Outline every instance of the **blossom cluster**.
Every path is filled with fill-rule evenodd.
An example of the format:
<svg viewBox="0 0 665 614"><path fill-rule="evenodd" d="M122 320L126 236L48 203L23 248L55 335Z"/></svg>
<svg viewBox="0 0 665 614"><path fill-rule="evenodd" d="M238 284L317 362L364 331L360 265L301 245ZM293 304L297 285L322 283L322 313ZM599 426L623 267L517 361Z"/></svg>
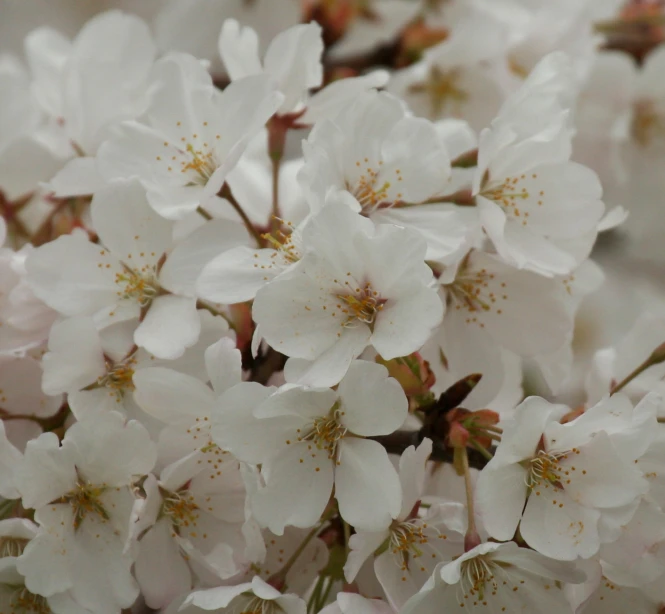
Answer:
<svg viewBox="0 0 665 614"><path fill-rule="evenodd" d="M166 2L152 24L119 9L98 14L72 40L45 26L26 36L23 56L0 56L0 614L176 614L436 614L446 612L589 614L659 614L665 603L665 318L662 310L641 314L622 340L581 364L574 350L580 305L603 286L606 273L590 257L600 233L617 231L629 214L602 190L654 174L665 150L665 50L661 9L651 3L585 0L313 1L283 0Z"/></svg>

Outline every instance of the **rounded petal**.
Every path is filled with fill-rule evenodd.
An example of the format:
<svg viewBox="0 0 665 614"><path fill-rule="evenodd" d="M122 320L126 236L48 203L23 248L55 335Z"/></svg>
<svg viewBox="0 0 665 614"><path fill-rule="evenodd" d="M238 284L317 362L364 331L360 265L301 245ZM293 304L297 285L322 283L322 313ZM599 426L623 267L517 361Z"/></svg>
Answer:
<svg viewBox="0 0 665 614"><path fill-rule="evenodd" d="M134 336L135 343L158 358L169 359L175 359L181 357L187 348L195 344L198 339L201 328L201 322L196 307L196 299L172 295L160 296L152 302L145 317L136 330Z"/></svg>
<svg viewBox="0 0 665 614"><path fill-rule="evenodd" d="M252 512L259 524L270 529L274 534L281 535L284 531L285 526L290 525L303 528L311 527L318 521L330 498L333 485L333 466L326 451L319 450L303 442L287 448L269 464L266 480L266 486L251 497Z"/></svg>
<svg viewBox="0 0 665 614"><path fill-rule="evenodd" d="M335 470L335 495L338 501L340 513L345 520L359 530L368 531L379 531L389 526L392 520L399 515L401 503L401 488L399 478L384 448L377 442L358 438L348 437L339 441L339 460Z"/></svg>
<svg viewBox="0 0 665 614"><path fill-rule="evenodd" d="M367 361L356 360L352 363L339 385L338 390L344 413L342 420L345 426L354 434L364 436L387 435L401 427L408 415L408 401L400 384L394 378L389 377L387 369L382 365Z"/></svg>

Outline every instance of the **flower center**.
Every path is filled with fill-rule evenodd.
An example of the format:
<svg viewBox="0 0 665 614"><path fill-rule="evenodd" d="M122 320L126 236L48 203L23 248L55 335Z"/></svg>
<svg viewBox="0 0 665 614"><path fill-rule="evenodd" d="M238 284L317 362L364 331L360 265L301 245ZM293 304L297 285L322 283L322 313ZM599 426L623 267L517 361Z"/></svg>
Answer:
<svg viewBox="0 0 665 614"><path fill-rule="evenodd" d="M120 299L124 299L135 300L142 307L147 307L157 295L160 289L154 273L149 267L145 267L145 271L138 272L126 266L124 271L115 274L115 282L121 288L116 292Z"/></svg>
<svg viewBox="0 0 665 614"><path fill-rule="evenodd" d="M21 555L29 541L28 539L5 536L0 538L0 558L11 557L17 557Z"/></svg>
<svg viewBox="0 0 665 614"><path fill-rule="evenodd" d="M89 484L80 478L75 489L63 496L62 501L71 505L74 514L73 525L75 530L79 528L87 514L94 514L100 517L104 521L109 520L109 515L98 498L106 491L106 485L93 485Z"/></svg>
<svg viewBox="0 0 665 614"><path fill-rule="evenodd" d="M422 523L409 521L396 524L391 530L389 541L389 547L393 554L401 558L401 569L406 571L409 567L409 559L412 555L415 558L422 556L423 552L419 546L429 543L428 537L424 533Z"/></svg>
<svg viewBox="0 0 665 614"><path fill-rule="evenodd" d="M386 301L381 298L378 292L373 290L371 285L368 281L363 288L356 288L354 293L344 294L336 294L337 298L341 300L343 304L338 304L338 308L347 316L344 326L352 326L358 321L367 324L373 324L377 315L383 308L383 306Z"/></svg>
<svg viewBox="0 0 665 614"><path fill-rule="evenodd" d="M427 80L413 85L409 88L409 93L424 94L428 97L432 116L439 117L446 112L450 115L460 115L464 104L468 99L468 93L459 87L460 73L456 70L445 71L434 65L430 70Z"/></svg>
<svg viewBox="0 0 665 614"><path fill-rule="evenodd" d="M186 150L185 159L180 162L181 166L181 173L189 173L193 179L193 183L198 184L205 185L218 167L213 150L207 149L207 143L204 143L203 149L196 149L192 143L187 143Z"/></svg>
<svg viewBox="0 0 665 614"><path fill-rule="evenodd" d="M456 311L465 310L468 315L466 319L466 324L478 324L479 328L484 328L485 324L477 319L479 314L493 312L498 315L502 315L501 302L508 300L508 290L506 282L494 282L495 274L488 272L485 268L477 270L463 268L452 283L445 286L448 293L449 303L453 304Z"/></svg>
<svg viewBox="0 0 665 614"><path fill-rule="evenodd" d="M250 593L246 593L238 597L231 602L230 614L276 614L284 611L274 601L264 600Z"/></svg>
<svg viewBox="0 0 665 614"><path fill-rule="evenodd" d="M525 479L527 486L532 489L543 484L546 488L551 485L558 489L563 489L563 481L571 482L565 478L571 473L567 468L561 466L560 461L564 460L569 457L570 452L553 453L549 453L543 450L539 450L537 456L528 461L528 473Z"/></svg>
<svg viewBox="0 0 665 614"><path fill-rule="evenodd" d="M385 202L388 198L388 191L392 184L388 181L384 181L381 185L377 185L379 172L369 167L358 178L355 186L351 186L349 190L358 201L362 208L362 212L367 214L378 208L381 203ZM358 167L361 164L357 163Z"/></svg>
<svg viewBox="0 0 665 614"><path fill-rule="evenodd" d="M268 233L262 234L261 238L265 240L268 245L272 247L285 259L287 263L293 263L301 260L301 253L299 247L293 242L293 224L290 222L285 222L287 228L285 232L279 228L274 234ZM273 259L277 257L276 253Z"/></svg>
<svg viewBox="0 0 665 614"><path fill-rule="evenodd" d="M476 602L485 600L485 591L489 589L492 594L495 594L499 585L495 578L493 571L494 563L488 558L482 555L476 557L461 563L461 574L460 583L463 593L463 599L466 600L472 599Z"/></svg>
<svg viewBox="0 0 665 614"><path fill-rule="evenodd" d="M504 209L505 213L512 216L515 221L519 221L524 226L528 225L529 212L521 209L522 203L530 198L532 194L526 185L528 179L533 180L537 179L538 173L532 173L531 175L523 174L519 176L509 177L505 179L500 185L495 185L490 188L482 189L481 195L493 201ZM544 203L543 198L546 193L542 190L538 190L538 197L536 201L538 206L543 206Z"/></svg>
<svg viewBox="0 0 665 614"><path fill-rule="evenodd" d="M631 127L631 132L637 143L643 147L650 145L653 139L656 137L665 135L665 119L658 113L653 101L647 100L643 100L637 102L634 106L634 112Z"/></svg>
<svg viewBox="0 0 665 614"><path fill-rule="evenodd" d="M195 503L194 498L189 491L185 490L174 492L166 491L162 490L163 500L162 509L162 513L170 518L173 525L178 528L183 527L195 527L199 518L199 506Z"/></svg>
<svg viewBox="0 0 665 614"><path fill-rule="evenodd" d="M9 605L9 614L51 614L52 611L49 606L45 597L31 593L27 588L22 586L17 588L10 598Z"/></svg>
<svg viewBox="0 0 665 614"><path fill-rule="evenodd" d="M337 402L328 415L314 420L310 431L303 436L298 436L298 441L312 441L319 450L326 450L328 454L329 459L337 459L338 442L345 437L347 433L347 428L341 423L341 419L345 412L340 409Z"/></svg>
<svg viewBox="0 0 665 614"><path fill-rule="evenodd" d="M135 387L133 381L133 376L135 372L134 367L137 359L129 358L123 362L113 365L109 364L107 373L98 379L97 384L109 389L110 393L116 395L119 401L124 393L133 391Z"/></svg>

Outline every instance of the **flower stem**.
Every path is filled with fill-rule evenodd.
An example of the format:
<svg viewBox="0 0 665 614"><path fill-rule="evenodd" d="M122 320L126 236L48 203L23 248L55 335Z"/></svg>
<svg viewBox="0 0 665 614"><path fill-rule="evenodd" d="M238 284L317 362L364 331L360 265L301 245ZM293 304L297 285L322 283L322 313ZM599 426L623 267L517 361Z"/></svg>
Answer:
<svg viewBox="0 0 665 614"><path fill-rule="evenodd" d="M618 392L628 385L633 380L645 371L652 366L659 364L665 361L665 342L656 348L644 362L637 367L627 376L620 382L612 387L610 393L611 394Z"/></svg>
<svg viewBox="0 0 665 614"><path fill-rule="evenodd" d="M320 520L310 531L298 547L282 567L266 581L272 586L280 590L284 588L287 574L296 562L307 546L318 533L323 525L328 521L332 514L336 512L336 508L332 507L328 512L324 514Z"/></svg>
<svg viewBox="0 0 665 614"><path fill-rule="evenodd" d="M238 214L242 220L246 228L256 241L258 247L263 247L263 241L260 234L255 227L245 212L232 193L230 188L226 182L217 195L227 200Z"/></svg>
<svg viewBox="0 0 665 614"><path fill-rule="evenodd" d="M481 541L476 527L475 518L475 512L474 501L467 448L465 447L461 449L461 458L465 483L465 488L467 507L467 514L468 524L464 542L466 552L476 547Z"/></svg>

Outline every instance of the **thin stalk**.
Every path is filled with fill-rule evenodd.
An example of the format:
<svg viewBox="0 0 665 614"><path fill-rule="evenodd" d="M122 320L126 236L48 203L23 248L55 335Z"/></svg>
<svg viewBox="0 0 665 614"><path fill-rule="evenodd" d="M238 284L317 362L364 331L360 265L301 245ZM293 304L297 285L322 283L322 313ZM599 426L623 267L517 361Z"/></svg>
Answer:
<svg viewBox="0 0 665 614"><path fill-rule="evenodd" d="M252 235L256 242L258 247L262 247L263 242L260 234L254 226L249 218L241 206L236 200L227 184L225 184L220 191L218 195L227 200L238 214L242 220L249 233Z"/></svg>
<svg viewBox="0 0 665 614"><path fill-rule="evenodd" d="M659 364L665 361L665 342L656 348L644 362L637 367L627 376L620 382L612 387L610 394L618 392L627 386L632 381L652 366Z"/></svg>
<svg viewBox="0 0 665 614"><path fill-rule="evenodd" d="M477 529L475 521L475 509L473 493L473 486L471 482L471 478L467 448L463 447L461 456L465 485L465 489L467 508L467 531L464 542L466 552L476 547L481 541Z"/></svg>

